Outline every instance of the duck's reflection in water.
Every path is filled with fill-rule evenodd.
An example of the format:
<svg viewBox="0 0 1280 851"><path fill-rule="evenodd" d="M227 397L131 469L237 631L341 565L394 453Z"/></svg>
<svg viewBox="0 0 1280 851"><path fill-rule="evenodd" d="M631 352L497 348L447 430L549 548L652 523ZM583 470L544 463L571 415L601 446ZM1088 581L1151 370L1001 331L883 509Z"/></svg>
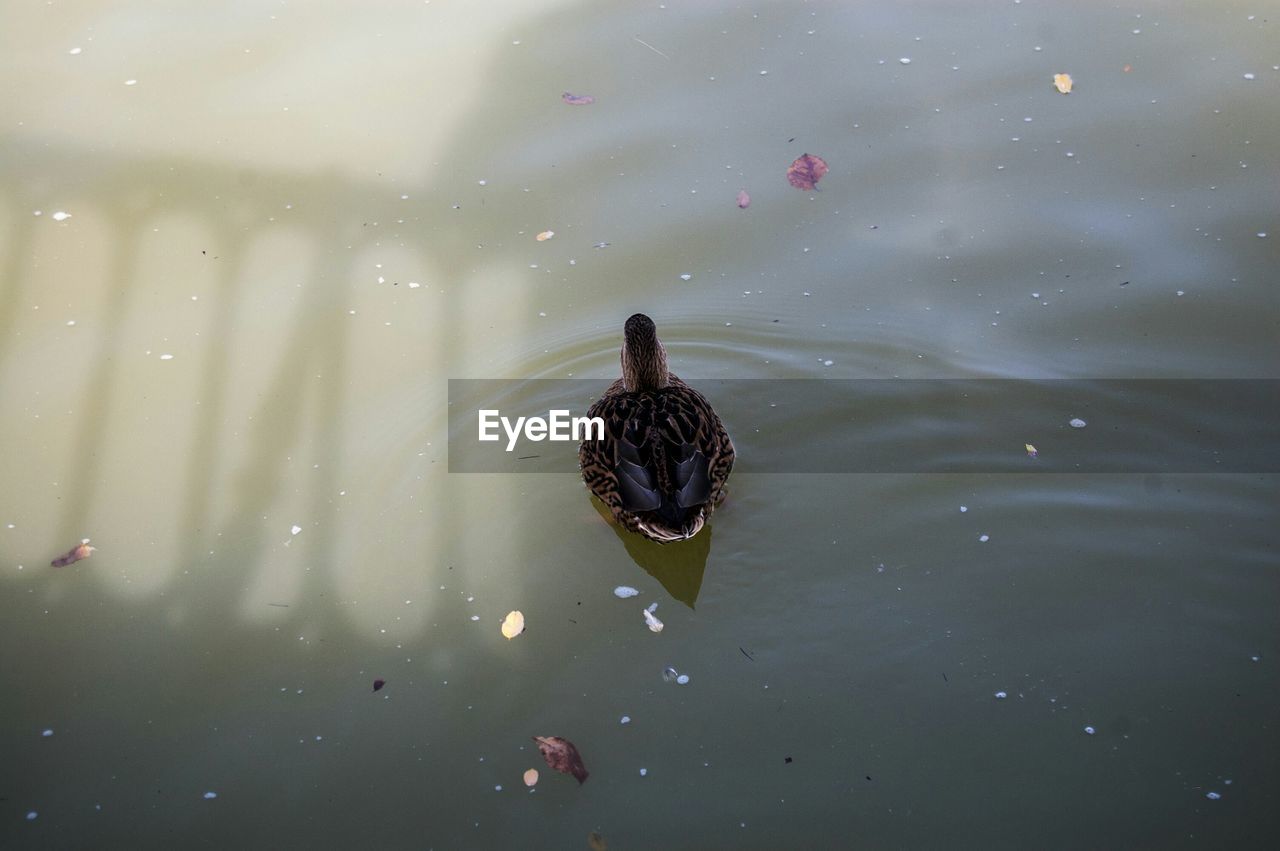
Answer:
<svg viewBox="0 0 1280 851"><path fill-rule="evenodd" d="M672 597L693 609L701 587L711 545L712 525L707 523L691 540L660 544L624 529L615 522L608 508L598 498L590 496L591 504L620 539L632 560L661 584Z"/></svg>

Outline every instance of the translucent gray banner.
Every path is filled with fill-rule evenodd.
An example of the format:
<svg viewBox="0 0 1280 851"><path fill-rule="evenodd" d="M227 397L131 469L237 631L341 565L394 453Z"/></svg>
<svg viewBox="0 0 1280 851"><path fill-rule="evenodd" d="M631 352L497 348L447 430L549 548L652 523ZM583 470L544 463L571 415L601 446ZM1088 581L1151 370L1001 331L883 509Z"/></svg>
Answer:
<svg viewBox="0 0 1280 851"><path fill-rule="evenodd" d="M1230 379L1126 380L905 379L811 380L706 379L689 381L713 403L736 444L739 473L1280 473L1280 380ZM610 382L592 379L539 380L469 379L449 381L449 472L454 473L569 473L577 471L576 441L530 440L522 427L514 442L496 417L505 417L513 428L519 417L548 419L553 410L566 436L570 417L582 417ZM481 411L499 412L487 415L493 440L479 441Z"/></svg>

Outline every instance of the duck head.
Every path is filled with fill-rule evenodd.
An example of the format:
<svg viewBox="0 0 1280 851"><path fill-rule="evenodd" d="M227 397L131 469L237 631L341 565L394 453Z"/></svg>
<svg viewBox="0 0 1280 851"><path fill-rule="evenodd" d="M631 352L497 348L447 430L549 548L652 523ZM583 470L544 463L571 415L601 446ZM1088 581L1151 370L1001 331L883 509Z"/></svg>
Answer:
<svg viewBox="0 0 1280 851"><path fill-rule="evenodd" d="M624 327L624 341L621 353L622 379L628 392L650 391L664 388L670 383L665 349L657 337L655 323L646 315L637 312L627 320Z"/></svg>

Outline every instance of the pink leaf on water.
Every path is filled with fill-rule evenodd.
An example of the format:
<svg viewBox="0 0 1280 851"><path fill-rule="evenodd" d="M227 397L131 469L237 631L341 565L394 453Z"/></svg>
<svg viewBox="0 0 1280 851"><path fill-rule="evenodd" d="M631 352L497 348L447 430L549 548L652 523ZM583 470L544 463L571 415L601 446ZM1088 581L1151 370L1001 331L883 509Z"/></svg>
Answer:
<svg viewBox="0 0 1280 851"><path fill-rule="evenodd" d="M750 196L745 189L738 192L737 197L737 205L742 209L748 208L751 202Z"/></svg>
<svg viewBox="0 0 1280 851"><path fill-rule="evenodd" d="M594 103L595 99L592 95L576 95L569 92L565 92L561 95L564 102L571 105L588 105Z"/></svg>
<svg viewBox="0 0 1280 851"><path fill-rule="evenodd" d="M818 181L827 173L828 169L827 163L820 157L805 153L791 164L787 172L787 179L794 187L804 190L816 190Z"/></svg>

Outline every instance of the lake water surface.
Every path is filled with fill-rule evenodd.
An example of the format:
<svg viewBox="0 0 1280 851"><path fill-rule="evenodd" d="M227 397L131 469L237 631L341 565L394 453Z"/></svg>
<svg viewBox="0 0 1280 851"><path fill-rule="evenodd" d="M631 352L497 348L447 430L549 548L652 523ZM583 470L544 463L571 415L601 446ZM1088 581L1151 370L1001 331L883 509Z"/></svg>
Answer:
<svg viewBox="0 0 1280 851"><path fill-rule="evenodd" d="M11 7L0 30L0 836L2 848L209 847L585 848L594 831L612 848L1271 847L1279 837L1280 492L1271 407L1247 419L1213 388L1280 379L1280 7L1274 2L634 2L83 2ZM591 504L568 451L558 471L450 473L450 379L512 379L509 396L536 414L552 399L524 379L574 379L599 392L617 373L622 321L637 310L655 318L676 370L720 406L742 456L727 502L694 542L665 548L618 533ZM1194 380L1113 410L1102 396L1044 397L977 415L938 401L938 380ZM1153 453L1175 432L1198 452L1262 446L1218 471L1143 455L1065 468L1067 450L1105 461L1108 435L1149 435ZM592 773L583 786L543 765L531 735L569 737ZM788 186L787 165L807 152L830 164L817 192ZM886 378L895 398L868 412L833 388ZM789 397L737 395L738 379L806 388ZM99 551L61 569L48 562L87 537ZM509 642L498 625L514 608L528 629ZM651 634L641 611L654 602L666 629ZM846 448L896 462L848 464Z"/></svg>

